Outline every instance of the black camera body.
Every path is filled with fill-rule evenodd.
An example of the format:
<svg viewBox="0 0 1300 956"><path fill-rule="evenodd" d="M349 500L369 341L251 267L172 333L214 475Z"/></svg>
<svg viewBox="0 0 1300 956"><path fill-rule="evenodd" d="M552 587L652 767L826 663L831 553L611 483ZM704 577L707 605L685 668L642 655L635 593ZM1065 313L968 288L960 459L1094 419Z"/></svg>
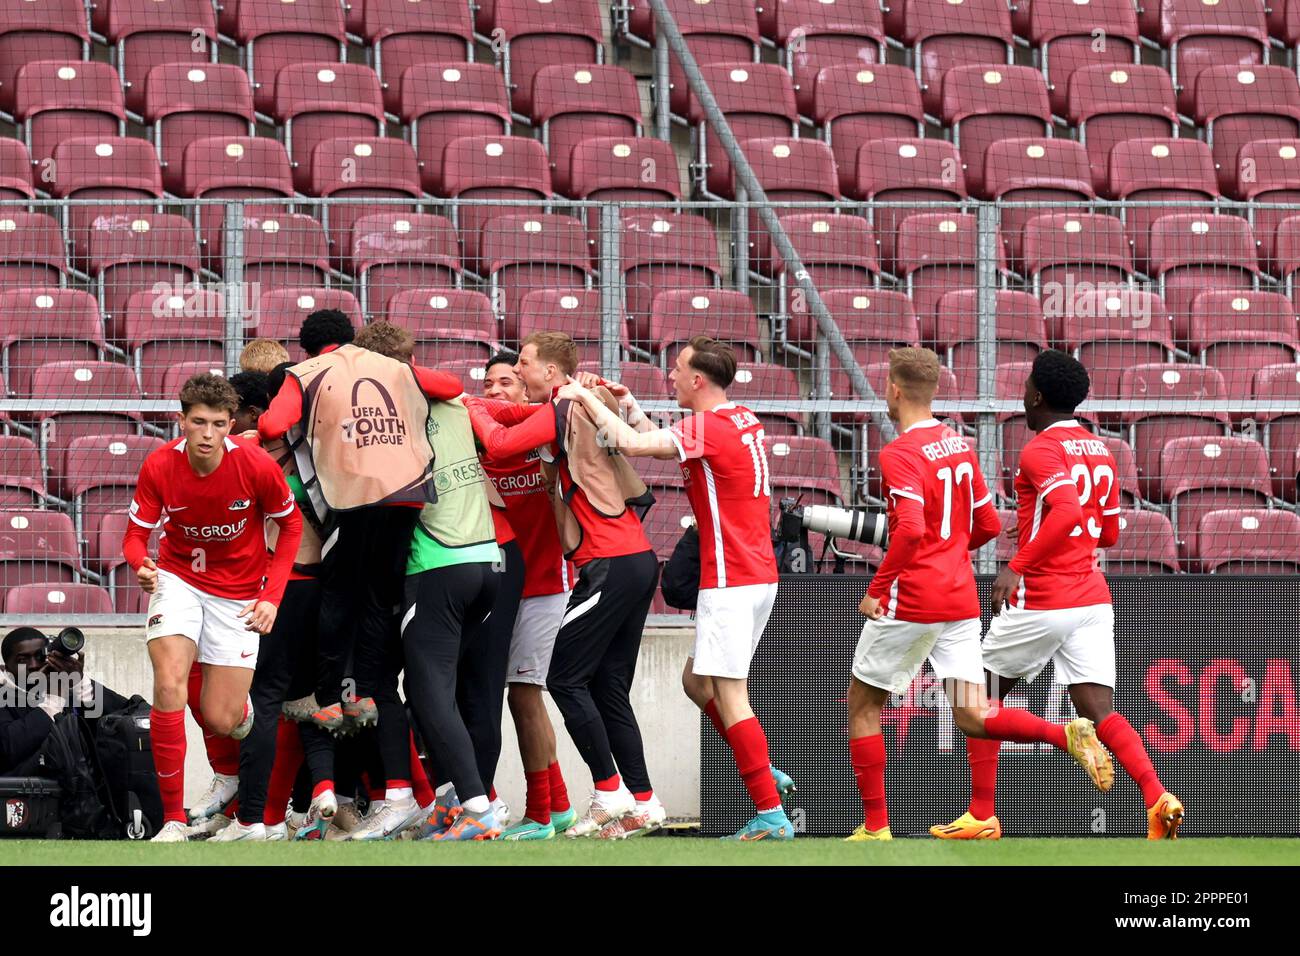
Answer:
<svg viewBox="0 0 1300 956"><path fill-rule="evenodd" d="M59 631L57 635L46 635L46 655L57 650L69 657L74 657L83 650L86 641L84 633L77 627L65 627Z"/></svg>
<svg viewBox="0 0 1300 956"><path fill-rule="evenodd" d="M809 573L814 571L817 559L811 554L809 531L826 535L826 549L834 555L834 573L843 573L846 561L852 557L835 547L835 538L852 540L882 548L887 546L888 524L886 515L881 511L853 510L826 505L801 506L798 499L787 497L779 501L779 513L773 537L773 544L780 573Z"/></svg>

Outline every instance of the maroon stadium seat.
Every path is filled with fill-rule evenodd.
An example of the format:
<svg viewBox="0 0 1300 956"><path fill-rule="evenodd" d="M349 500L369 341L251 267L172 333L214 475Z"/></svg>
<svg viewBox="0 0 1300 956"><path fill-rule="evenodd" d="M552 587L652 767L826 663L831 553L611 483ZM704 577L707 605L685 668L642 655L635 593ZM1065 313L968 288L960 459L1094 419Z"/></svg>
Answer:
<svg viewBox="0 0 1300 956"><path fill-rule="evenodd" d="M798 497L803 494L805 504L840 503L844 498L836 455L829 442L820 438L805 436L779 436L768 443L767 452L771 490L774 499L787 495Z"/></svg>
<svg viewBox="0 0 1300 956"><path fill-rule="evenodd" d="M1264 441L1269 452L1270 466L1275 496L1290 502L1297 501L1297 471L1293 466L1297 452L1300 448L1300 365L1288 362L1259 368L1255 373L1253 383L1253 397L1257 400L1287 401L1292 403L1293 411L1285 412L1261 413L1257 418L1264 427Z"/></svg>
<svg viewBox="0 0 1300 956"><path fill-rule="evenodd" d="M1121 380L1127 368L1168 362L1174 349L1172 319L1159 296L1135 288L1123 287L1085 292L1065 299L1063 311L1053 319L1058 332L1053 334L1054 340L1077 357L1088 370L1091 384L1090 395L1101 400L1113 400L1121 396Z"/></svg>
<svg viewBox="0 0 1300 956"><path fill-rule="evenodd" d="M882 139L864 144L858 150L853 181L853 197L880 203L952 203L951 213L960 213L959 201L967 197L961 157L953 145L943 140L913 138L909 139ZM873 206L869 210L881 248L882 261L888 271L895 270L899 230L904 219L919 212L933 213L945 211L940 207L928 205L920 208Z"/></svg>
<svg viewBox="0 0 1300 956"><path fill-rule="evenodd" d="M823 139L830 143L839 170L841 191L848 195L858 195L856 167L860 146L880 140L919 137L924 134L924 117L919 86L913 72L900 65L843 63L823 68L817 75L811 114L822 130ZM807 88L801 86L796 93L802 105ZM808 113L806 106L801 106L801 111Z"/></svg>
<svg viewBox="0 0 1300 956"><path fill-rule="evenodd" d="M1027 221L1045 210L1020 205L1036 201L1052 204L1056 210L1064 203L1095 198L1087 154L1082 145L1065 139L1013 138L999 140L989 145L984 158L984 198L1010 204L1002 209L999 225L1013 269L1020 263L1024 227ZM1087 208L1078 208L1079 213L1087 212Z"/></svg>
<svg viewBox="0 0 1300 956"><path fill-rule="evenodd" d="M414 152L408 144L399 140L380 138L335 138L320 142L312 152L309 192L313 195L325 198L370 198L419 200L421 193L418 170ZM357 204L331 205L321 211L328 216L326 228L336 265L351 266L345 258L352 245L352 226L358 219L373 213L415 212L415 203L395 204L390 202L380 205Z"/></svg>
<svg viewBox="0 0 1300 956"><path fill-rule="evenodd" d="M760 7L759 24L764 35L773 40L781 53L784 66L793 75L801 114L812 116L816 88L822 70L839 64L857 68L883 63L886 44L880 5L874 0L778 0Z"/></svg>
<svg viewBox="0 0 1300 956"><path fill-rule="evenodd" d="M565 64L542 67L534 76L531 104L531 123L538 130L549 155L553 188L557 192L568 193L570 189L570 170L573 151L579 142L592 136L637 137L641 130L641 105L635 76L623 67L586 64Z"/></svg>
<svg viewBox="0 0 1300 956"><path fill-rule="evenodd" d="M458 0L365 0L357 0L351 5L354 13L362 7L362 35L371 49L372 61L383 87L385 103L389 112L398 113L400 105L400 90L406 69L469 60L473 47L473 32L469 5Z"/></svg>
<svg viewBox="0 0 1300 956"><path fill-rule="evenodd" d="M70 207L66 213L74 251L78 257L84 257L91 232L115 223L129 223L140 213L149 212L149 207L144 205L122 206L114 204L118 200L160 199L162 195L161 175L156 152L145 140L128 137L74 137L61 141L55 148L51 169L52 177L49 187L52 197L60 199L101 200L95 204Z"/></svg>
<svg viewBox="0 0 1300 956"><path fill-rule="evenodd" d="M1229 508L1262 508L1267 506L1271 488L1266 453L1259 443L1245 438L1213 436L1176 438L1165 443L1161 453L1162 495L1171 508L1171 520L1180 544L1180 556L1190 570L1196 570L1201 553L1199 531L1202 517L1213 511Z"/></svg>
<svg viewBox="0 0 1300 956"><path fill-rule="evenodd" d="M85 583L40 583L9 589L4 601L4 611L8 614L110 614L114 612L113 600L108 591L96 585Z"/></svg>
<svg viewBox="0 0 1300 956"><path fill-rule="evenodd" d="M139 587L134 573L122 555L122 541L130 520L126 512L118 512L103 516L97 528L90 530L87 563L90 569L101 575L113 598L113 608L118 613L141 613L147 608L148 596ZM151 555L157 555L161 526L151 534L148 548Z"/></svg>
<svg viewBox="0 0 1300 956"><path fill-rule="evenodd" d="M736 139L743 144L748 139L792 137L798 133L798 113L792 80L788 72L776 64L743 63L709 63L700 68L717 101L718 107L727 118ZM697 178L710 195L726 198L734 197L732 166L720 141L709 125L702 106L696 100L688 117L693 129L694 162Z"/></svg>
<svg viewBox="0 0 1300 956"><path fill-rule="evenodd" d="M49 511L8 511L0 513L0 589L7 589L28 584L71 583L76 580L79 568L78 545L71 518L64 513Z"/></svg>
<svg viewBox="0 0 1300 956"><path fill-rule="evenodd" d="M1069 83L1066 116L1088 150L1095 190L1104 191L1109 183L1109 162L1111 149L1119 143L1132 138L1164 138L1176 135L1178 128L1175 95L1169 75L1164 69L1153 65L1127 65L1122 67L1101 65L1080 68L1072 75Z"/></svg>
<svg viewBox="0 0 1300 956"><path fill-rule="evenodd" d="M102 221L89 233L86 251L86 269L96 281L97 292L110 338L121 338L122 314L131 295L138 291L185 288L198 280L200 270L198 241L193 224L181 215L150 213L137 208L125 210L131 215L116 217L106 223Z"/></svg>
<svg viewBox="0 0 1300 956"><path fill-rule="evenodd" d="M51 215L6 209L0 215L0 289L29 287L61 286L66 283L67 264L62 232L57 221Z"/></svg>
<svg viewBox="0 0 1300 956"><path fill-rule="evenodd" d="M639 137L599 137L583 138L574 145L571 155L567 194L578 199L608 202L630 201L637 202L669 202L681 199L681 177L675 153L671 144L663 140L643 136ZM598 216L587 210L588 229L599 229Z"/></svg>
<svg viewBox="0 0 1300 956"><path fill-rule="evenodd" d="M15 87L17 74L28 63L44 60L72 61L89 59L90 43L83 0L30 0L26 2L0 5L0 109L11 113L15 107Z"/></svg>
<svg viewBox="0 0 1300 956"><path fill-rule="evenodd" d="M1196 295L1192 302L1189 328L1191 350L1205 364L1215 367L1223 374L1229 396L1234 399L1250 399L1255 371L1272 364L1294 361L1300 349L1300 335L1294 310L1289 300L1282 293L1251 291L1208 291Z"/></svg>
<svg viewBox="0 0 1300 956"><path fill-rule="evenodd" d="M1293 575L1300 571L1300 516L1288 511L1250 508L1212 511L1202 516L1198 530L1200 553L1203 568L1206 573Z"/></svg>
<svg viewBox="0 0 1300 956"><path fill-rule="evenodd" d="M31 395L34 375L39 367L51 362L94 362L100 359L106 344L100 313L94 298L84 291L47 287L11 289L0 295L0 334L2 338L4 379L15 395L25 397Z"/></svg>
<svg viewBox="0 0 1300 956"><path fill-rule="evenodd" d="M456 231L450 220L438 215L382 212L363 216L355 222L352 232L351 260L358 280L360 301L364 314L373 316L385 312L390 297L403 289L421 287L452 287L460 284L461 266Z"/></svg>
<svg viewBox="0 0 1300 956"><path fill-rule="evenodd" d="M80 361L58 361L44 364L36 370L32 380L32 399L43 402L73 399L114 399L120 402L135 403L142 399L135 372L126 366L110 362ZM114 434L133 435L140 431L141 417L136 411L98 411L42 411L35 414L34 423L41 433L39 442L47 470L77 438L89 435Z"/></svg>
<svg viewBox="0 0 1300 956"><path fill-rule="evenodd" d="M1129 442L1135 453L1144 498L1158 500L1161 493L1161 455L1165 444L1172 440L1194 437L1222 438L1229 430L1229 418L1224 411L1128 411L1123 414ZM1215 369L1191 364L1152 363L1128 367L1122 372L1120 382L1120 399L1125 401L1140 400L1166 400L1174 403L1191 400L1225 402L1227 397L1223 376Z"/></svg>
<svg viewBox="0 0 1300 956"><path fill-rule="evenodd" d="M1122 213L1129 236L1134 245L1135 263L1139 269L1145 268L1148 256L1150 228L1156 219L1171 212L1190 213L1198 208L1186 204L1198 200L1205 200L1204 211L1213 211L1211 201L1219 196L1211 150L1205 143L1188 138L1168 139L1139 138L1119 142L1110 153L1109 176L1111 198L1142 203L1169 201L1180 203L1176 208L1142 205L1123 208Z"/></svg>
<svg viewBox="0 0 1300 956"><path fill-rule="evenodd" d="M253 85L257 110L270 115L274 107L276 77L281 69L289 64L339 62L346 53L346 38L341 4L333 0L295 0L294 4L266 3L247 0L239 4L235 15L234 36L244 48L244 59L249 78Z"/></svg>
<svg viewBox="0 0 1300 956"><path fill-rule="evenodd" d="M834 289L822 293L823 301L859 364L864 367L887 362L889 351L894 348L918 345L920 340L919 328L909 299L899 291L868 289ZM831 394L838 398L850 398L853 393L847 374L835 354L830 354ZM804 342L809 348L812 343L812 329L810 325Z"/></svg>
<svg viewBox="0 0 1300 956"><path fill-rule="evenodd" d="M536 331L557 331L567 333L585 354L599 354L602 336L601 289L536 289L523 296L519 308L519 314L505 328L505 338L514 345ZM629 344L626 321L620 316L618 322L620 345L624 355Z"/></svg>
<svg viewBox="0 0 1300 956"><path fill-rule="evenodd" d="M1177 92L1180 112L1190 115L1193 111L1194 95L1199 75L1204 69L1216 66L1249 66L1263 62L1269 46L1268 32L1263 5L1253 0L1221 0L1212 4L1199 0L1160 0L1160 40L1168 49L1170 71Z"/></svg>
<svg viewBox="0 0 1300 956"><path fill-rule="evenodd" d="M114 60L120 73L128 108L140 113L144 109L147 73L156 65L166 63L208 64L216 59L217 29L213 5L205 0L107 0L107 24L104 32L108 43L115 48Z"/></svg>
<svg viewBox="0 0 1300 956"><path fill-rule="evenodd" d="M252 90L245 71L233 64L206 64L166 63L150 68L145 85L144 121L151 129L163 169L164 182L170 192L180 193L184 188L184 157L186 148L192 141L212 137L247 137L254 133L254 112Z"/></svg>
<svg viewBox="0 0 1300 956"><path fill-rule="evenodd" d="M1024 269L1033 290L1042 299L1049 338L1054 343L1062 341L1062 318L1080 298L1095 292L1118 292L1132 281L1133 271L1131 253L1122 224L1116 217L1098 214L1047 213L1030 218L1025 226L1022 252Z"/></svg>
<svg viewBox="0 0 1300 956"><path fill-rule="evenodd" d="M1066 113L1070 79L1080 69L1099 66L1105 69L1124 68L1138 61L1139 33L1133 0L1074 0L1070 2L1044 0L1029 5L1028 39L1039 49L1039 61L1049 86L1053 111L1061 116ZM1096 43L1099 31L1105 43Z"/></svg>
<svg viewBox="0 0 1300 956"><path fill-rule="evenodd" d="M956 3L945 0L907 0L902 12L903 23L902 40L912 51L928 112L937 115L949 96L950 69L970 69L972 65L1008 64L1012 54L1012 35L1008 5L1001 0L966 0ZM1046 105L1046 88L1043 82L1044 105ZM956 86L961 87L966 82L960 79ZM983 69L975 66L977 76Z"/></svg>
<svg viewBox="0 0 1300 956"><path fill-rule="evenodd" d="M667 5L698 64L757 62L760 41L755 4L745 0L668 0ZM692 99L684 72L676 57L670 57L669 75L671 112L684 117L690 113ZM644 23L649 24L648 3L638 8L646 11ZM654 39L652 32L645 38Z"/></svg>
<svg viewBox="0 0 1300 956"><path fill-rule="evenodd" d="M324 61L288 64L275 76L273 114L278 125L283 128L283 136L295 173L295 182L301 192L309 187L313 151L318 144L340 137L360 139L384 135L384 108L378 76L365 65Z"/></svg>
<svg viewBox="0 0 1300 956"><path fill-rule="evenodd" d="M362 320L359 305L352 294L344 290L311 288L307 289L284 289L263 293L259 298L245 330L246 338L262 337L276 339L287 346L292 360L301 361L306 357L298 343L301 324L312 312L322 309L337 309L347 315L355 328L361 328Z"/></svg>
<svg viewBox="0 0 1300 956"><path fill-rule="evenodd" d="M792 434L802 431L806 423L804 413L795 410L806 397L800 387L798 379L793 371L784 367L770 364L738 363L736 377L727 392L730 399L744 405L756 400L787 400L791 403L789 411L764 411L755 413L763 423L766 434L770 436Z"/></svg>
<svg viewBox="0 0 1300 956"><path fill-rule="evenodd" d="M498 321L492 311L490 301L480 292L450 288L417 288L398 292L388 299L386 319L396 325L410 331L415 340L415 359L418 364L436 367L456 363L476 363L481 366L498 348Z"/></svg>
<svg viewBox="0 0 1300 956"><path fill-rule="evenodd" d="M125 104L117 74L109 64L91 61L35 61L27 64L18 72L15 117L22 125L22 134L31 152L32 159L39 165L51 158L58 141L75 136L92 137L114 137L124 134Z"/></svg>
<svg viewBox="0 0 1300 956"><path fill-rule="evenodd" d="M753 304L746 294L732 290L677 290L658 293L653 299L650 316L651 350L663 368L671 371L680 351L686 347L692 337L703 334L730 345L735 350L737 361L757 361L761 355L761 336Z"/></svg>
<svg viewBox="0 0 1300 956"><path fill-rule="evenodd" d="M740 145L769 201L775 205L777 213L799 211L781 207L782 203L839 201L838 175L830 148L823 142L811 139L760 138L742 140ZM762 227L756 211L749 212L750 269L765 274L770 273L775 254L768 231Z"/></svg>
<svg viewBox="0 0 1300 956"><path fill-rule="evenodd" d="M474 136L455 139L446 146L443 162L442 192L448 197L464 199L520 200L520 206L497 205L453 207L453 218L460 232L466 266L476 272L480 271L480 249L483 227L492 217L514 214L540 214L542 207L539 201L550 197L552 190L548 156L540 142L523 137L509 136Z"/></svg>
<svg viewBox="0 0 1300 956"><path fill-rule="evenodd" d="M398 113L406 127L406 136L416 150L423 186L429 192L446 196L443 180L444 148L457 138L484 136L500 139L510 133L511 118L507 94L501 74L489 64L429 62L412 65L401 75Z"/></svg>
<svg viewBox="0 0 1300 956"><path fill-rule="evenodd" d="M1258 265L1255 241L1248 222L1244 219L1227 215L1175 214L1160 217L1152 224L1149 274L1158 279L1160 293L1174 318L1175 341L1186 342L1190 337L1190 313L1194 297L1207 289L1250 290L1257 285Z"/></svg>
<svg viewBox="0 0 1300 956"><path fill-rule="evenodd" d="M812 212L782 216L781 221L809 278L820 293L839 288L861 289L878 285L881 268L876 239L869 223L859 216ZM782 310L791 316L785 333L790 345L808 348L812 340L814 320L807 308L796 309L803 301L803 294L781 257L774 250L772 261L755 263L760 274L775 275L780 279Z"/></svg>
<svg viewBox="0 0 1300 956"><path fill-rule="evenodd" d="M1277 233L1283 220L1293 215L1300 202L1300 138L1255 140L1241 147L1236 166L1236 181L1232 192L1235 197L1247 201L1253 200L1264 205L1247 209L1259 244L1261 267L1276 275L1283 275L1277 256ZM1268 208L1268 204L1289 205L1294 208Z"/></svg>
<svg viewBox="0 0 1300 956"><path fill-rule="evenodd" d="M934 341L935 311L939 298L949 290L976 287L979 257L977 223L974 214L918 213L902 221L899 231L896 272L905 282L919 320L923 341ZM999 240L999 268L1004 268Z"/></svg>
<svg viewBox="0 0 1300 956"><path fill-rule="evenodd" d="M499 57L510 93L512 110L527 117L532 111L533 78L542 68L554 64L597 64L603 59L603 22L597 0L495 0L494 29Z"/></svg>
<svg viewBox="0 0 1300 956"><path fill-rule="evenodd" d="M1119 515L1120 533L1117 543L1104 551L1104 570L1110 574L1136 574L1177 573L1179 569L1177 541L1168 518L1163 513L1144 510L1125 510Z"/></svg>
<svg viewBox="0 0 1300 956"><path fill-rule="evenodd" d="M585 229L579 221L567 216L551 214L496 216L484 226L481 252L495 311L504 318L506 329L519 320L521 298L532 289L582 289L592 287L591 251Z"/></svg>
<svg viewBox="0 0 1300 956"><path fill-rule="evenodd" d="M959 395L964 398L975 398L978 394L979 350L979 294L976 289L949 292L939 300L936 316L934 343L941 349L946 347L945 365L952 369L957 378ZM1039 351L1047 347L1042 303L1031 294L1000 289L996 294L996 363L1032 361Z"/></svg>
<svg viewBox="0 0 1300 956"><path fill-rule="evenodd" d="M943 74L942 117L944 124L951 127L953 143L961 152L965 167L966 184L972 193L979 193L984 183L983 170L986 151L990 144L1002 139L1021 137L1039 137L1051 134L1051 115L1046 86L1043 76L1031 67L1015 66L958 66Z"/></svg>
<svg viewBox="0 0 1300 956"><path fill-rule="evenodd" d="M161 396L168 399L176 400L182 387L191 377L201 374L211 374L222 378L226 374L223 362L219 363L207 362L190 362L180 364L169 368L165 371ZM174 414L166 417L170 420L175 421ZM175 409L179 412L179 404Z"/></svg>
<svg viewBox="0 0 1300 956"><path fill-rule="evenodd" d="M0 507L7 509L19 509L38 507L47 492L39 451L34 442L24 435L0 435Z"/></svg>
<svg viewBox="0 0 1300 956"><path fill-rule="evenodd" d="M718 239L709 220L701 215L655 211L633 211L622 217L619 248L625 300L624 307L631 324L631 337L635 343L648 343L650 336L649 320L653 298L660 291L675 289L714 289L721 285L722 270L719 255Z"/></svg>
<svg viewBox="0 0 1300 956"><path fill-rule="evenodd" d="M149 291L136 292L126 303L123 320L124 344L140 382L143 396L148 399L174 399L177 392L165 388L169 369L188 363L198 363L219 368L224 365L224 347L226 320L224 298L214 291L190 289L185 294L173 293L161 296Z"/></svg>
<svg viewBox="0 0 1300 956"><path fill-rule="evenodd" d="M195 198L222 199L246 199L290 197L294 194L291 170L287 153L280 142L263 137L205 137L193 141L185 147L182 160L182 195ZM196 208L195 218L204 252L205 265L218 271L222 269L224 210L221 206ZM260 207L253 204L243 206L245 217L256 216L265 210L280 215L288 209L283 202Z"/></svg>
<svg viewBox="0 0 1300 956"><path fill-rule="evenodd" d="M1239 152L1246 144L1259 139L1293 138L1300 135L1300 85L1293 70L1279 66L1240 66L1208 67L1201 71L1196 82L1194 119L1204 127L1206 141L1211 145L1222 191L1231 193L1238 179Z"/></svg>
<svg viewBox="0 0 1300 956"><path fill-rule="evenodd" d="M268 211L260 215L246 215L245 220L243 246L243 281L246 291L245 306L250 310L258 295L264 292L285 288L326 287L329 269L328 241L321 223L307 215Z"/></svg>
<svg viewBox="0 0 1300 956"><path fill-rule="evenodd" d="M75 526L80 538L97 525L106 514L130 508L139 473L146 458L164 444L160 438L140 435L86 435L72 441L54 462L50 477L51 486L61 498L72 501Z"/></svg>
<svg viewBox="0 0 1300 956"><path fill-rule="evenodd" d="M5 200L31 198L35 195L32 185L32 165L26 145L22 141L6 138L0 138L0 198Z"/></svg>

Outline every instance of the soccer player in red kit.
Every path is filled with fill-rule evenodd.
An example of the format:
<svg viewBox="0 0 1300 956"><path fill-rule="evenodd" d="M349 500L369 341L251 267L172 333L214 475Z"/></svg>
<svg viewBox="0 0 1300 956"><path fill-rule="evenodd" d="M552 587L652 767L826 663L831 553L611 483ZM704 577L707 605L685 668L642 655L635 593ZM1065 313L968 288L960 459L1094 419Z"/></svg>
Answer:
<svg viewBox="0 0 1300 956"><path fill-rule="evenodd" d="M1088 769L1105 760L1087 721L1066 729L1023 711L991 710L987 705L980 654L979 604L969 553L996 537L1001 525L974 452L966 440L934 418L930 408L941 370L937 355L927 348L893 349L885 395L889 416L899 426L900 436L881 450L880 464L888 505L890 544L885 558L870 584L859 608L867 617L854 657L848 699L851 763L864 807L864 820L849 840L891 840L883 780L886 758L880 716L890 694L904 694L928 657L937 677L944 682L957 725L970 737L1044 740L1067 750Z"/></svg>
<svg viewBox="0 0 1300 956"><path fill-rule="evenodd" d="M1183 816L1182 803L1162 786L1138 734L1112 704L1115 679L1114 619L1109 588L1095 561L1095 551L1114 545L1119 535L1118 468L1106 445L1076 422L1073 411L1087 396L1091 381L1080 361L1059 351L1040 352L1026 381L1024 400L1028 427L1037 434L1023 449L1016 478L1019 550L997 577L992 594L993 621L982 647L990 696L1001 699L1021 680L1031 681L1052 660L1056 683L1067 685L1077 713L1095 723L1095 733L1140 787L1147 810L1149 839L1175 838ZM967 741L973 779L970 810L952 824L930 829L938 837L963 839L1001 835L994 808L998 747L982 741Z"/></svg>
<svg viewBox="0 0 1300 956"><path fill-rule="evenodd" d="M777 591L777 568L771 544L771 507L768 469L762 423L752 411L727 399L726 390L735 378L736 362L733 349L706 336L697 336L679 353L670 377L678 404L690 413L670 429L654 429L632 399L627 423L576 382L561 389L560 396L580 399L624 455L678 459L681 464L687 494L699 528L701 576L696 615L696 641L682 677L685 692L709 717L729 745L758 814L733 837L738 840L793 839L795 830L783 809L770 761L767 737L749 703L747 680L750 664L769 617Z"/></svg>
<svg viewBox="0 0 1300 956"><path fill-rule="evenodd" d="M187 681L195 659L203 669L203 685L199 709L207 731L242 739L252 727L251 684L261 635L272 630L302 532L301 518L280 467L256 445L228 437L240 399L225 379L205 373L190 378L181 390L179 423L183 437L153 452L141 467L122 552L150 597L146 634L155 677L150 737L166 819L155 842L182 842L188 837L183 806ZM263 525L267 517L277 522L281 546L268 562ZM164 526L157 563L147 556L148 535L160 522Z"/></svg>

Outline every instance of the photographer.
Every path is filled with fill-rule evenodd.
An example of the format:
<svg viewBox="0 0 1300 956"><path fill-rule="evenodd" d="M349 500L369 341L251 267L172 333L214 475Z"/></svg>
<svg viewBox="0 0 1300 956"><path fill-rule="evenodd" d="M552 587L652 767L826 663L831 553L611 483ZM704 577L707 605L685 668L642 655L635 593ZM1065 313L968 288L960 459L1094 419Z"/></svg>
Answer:
<svg viewBox="0 0 1300 956"><path fill-rule="evenodd" d="M40 750L54 729L56 718L74 708L79 708L84 716L91 719L120 710L128 704L127 699L86 677L83 672L84 656L79 653L72 655L52 642L40 631L31 627L20 627L6 634L0 647L4 667L0 672L0 776L38 775Z"/></svg>

